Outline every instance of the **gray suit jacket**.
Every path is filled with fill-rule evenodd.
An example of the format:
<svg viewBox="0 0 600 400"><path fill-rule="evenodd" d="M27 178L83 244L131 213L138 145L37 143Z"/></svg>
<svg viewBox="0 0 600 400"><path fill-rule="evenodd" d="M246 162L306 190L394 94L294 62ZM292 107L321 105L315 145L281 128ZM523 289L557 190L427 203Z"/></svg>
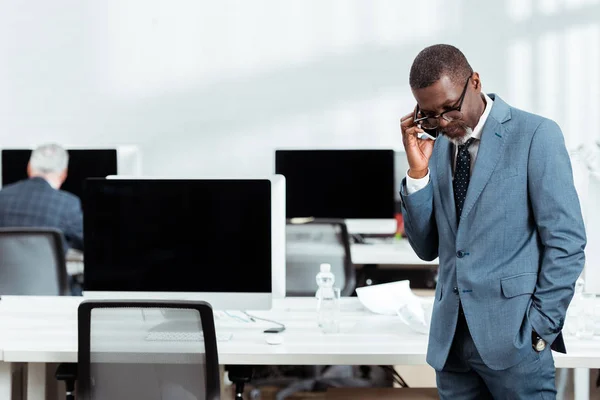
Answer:
<svg viewBox="0 0 600 400"><path fill-rule="evenodd" d="M573 296L575 282L583 269L586 238L578 197L574 186L570 161L561 131L556 122L511 107L494 94L489 95L495 102L483 129L481 140L459 225L456 218L452 181L452 165L454 146L443 136L436 141L430 163L430 182L424 189L407 196L405 180L401 188L402 209L407 236L415 252L424 260L432 260L439 256L440 264L426 361L438 371L444 367L452 342L457 320L460 299L473 340L485 364L495 370L506 369L518 363L531 349L532 328L557 351L566 352L561 332L567 308Z"/></svg>

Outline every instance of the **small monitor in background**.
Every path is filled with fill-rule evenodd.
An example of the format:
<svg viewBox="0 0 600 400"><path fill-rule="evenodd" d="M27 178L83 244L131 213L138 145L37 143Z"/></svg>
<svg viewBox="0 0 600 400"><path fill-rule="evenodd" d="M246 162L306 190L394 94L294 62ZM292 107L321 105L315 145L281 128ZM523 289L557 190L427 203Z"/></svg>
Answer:
<svg viewBox="0 0 600 400"><path fill-rule="evenodd" d="M3 149L1 153L1 163L2 187L28 178L27 167L32 151L31 149Z"/></svg>
<svg viewBox="0 0 600 400"><path fill-rule="evenodd" d="M117 173L117 149L68 149L69 159L67 178L60 189L71 193L81 198L83 190L83 183L85 179L94 177L101 178ZM3 149L1 162L2 166L2 187L27 178L27 166L32 150L28 149Z"/></svg>
<svg viewBox="0 0 600 400"><path fill-rule="evenodd" d="M393 234L396 229L395 213L394 150L277 150L275 156L275 173L284 175L286 179L286 196L287 218L337 218L345 220L350 233L384 233Z"/></svg>
<svg viewBox="0 0 600 400"><path fill-rule="evenodd" d="M273 185L270 179L88 179L86 183L83 197L85 254L84 296L88 298L120 298L201 300L209 302L215 309L271 309L273 255L285 249L279 242L284 236L285 222L282 196L272 202ZM277 223L278 231L272 234L272 221Z"/></svg>
<svg viewBox="0 0 600 400"><path fill-rule="evenodd" d="M61 189L72 193L81 198L83 193L83 184L87 178L103 178L109 175L116 174L118 170L117 159L117 149L77 149L75 150L68 150L69 154L69 160L68 175Z"/></svg>

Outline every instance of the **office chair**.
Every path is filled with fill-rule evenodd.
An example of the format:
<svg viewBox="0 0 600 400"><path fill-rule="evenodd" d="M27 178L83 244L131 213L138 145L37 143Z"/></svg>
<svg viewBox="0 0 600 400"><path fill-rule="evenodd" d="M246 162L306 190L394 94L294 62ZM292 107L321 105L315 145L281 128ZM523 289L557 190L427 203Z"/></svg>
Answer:
<svg viewBox="0 0 600 400"><path fill-rule="evenodd" d="M323 219L316 219L305 223L299 224L288 222L286 226L286 296L315 296L317 288L316 276L320 269L320 263L330 263L331 271L335 277L335 286L340 287L341 296L350 296L354 292L356 283L356 271L351 259L350 246L350 239L346 225L343 220Z"/></svg>
<svg viewBox="0 0 600 400"><path fill-rule="evenodd" d="M69 290L62 234L59 230L47 228L18 228L0 228L0 295L70 295Z"/></svg>
<svg viewBox="0 0 600 400"><path fill-rule="evenodd" d="M102 301L83 301L78 308L78 361L76 371L57 371L57 379L67 380L67 400L73 399L74 379L77 379L77 400L152 400L167 399L190 400L220 400L220 383L216 336L212 308L207 302L177 301L134 301L106 300Z"/></svg>

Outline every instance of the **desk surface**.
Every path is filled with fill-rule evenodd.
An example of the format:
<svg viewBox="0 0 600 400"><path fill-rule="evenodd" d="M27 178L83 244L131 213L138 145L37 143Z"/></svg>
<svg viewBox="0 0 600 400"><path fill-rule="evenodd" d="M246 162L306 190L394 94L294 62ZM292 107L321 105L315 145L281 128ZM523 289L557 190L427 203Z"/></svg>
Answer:
<svg viewBox="0 0 600 400"><path fill-rule="evenodd" d="M234 333L231 340L218 342L220 364L296 364L399 365L424 364L427 345L427 336L414 333L396 318L376 315L364 309L357 298L343 298L342 303L341 334L324 335L316 328L315 300L311 298L288 298L275 302L273 310L267 311L257 311L250 314L284 322L287 327L284 344L271 346L265 342L262 330L273 325L267 323L235 322L228 318L217 320L218 329ZM77 307L83 298L77 297L21 297L3 296L0 302L0 346L4 362L75 362L77 347ZM600 368L600 339L582 340L567 338L568 355L555 354L556 367L577 367Z"/></svg>
<svg viewBox="0 0 600 400"><path fill-rule="evenodd" d="M420 259L411 247L407 238L389 243L363 244L352 244L351 247L352 262L355 264L386 264L436 266L439 262L438 259L431 261L425 261Z"/></svg>
<svg viewBox="0 0 600 400"><path fill-rule="evenodd" d="M79 250L77 250L70 248L67 252L65 256L67 262L71 261L74 262L82 262L83 260L83 252Z"/></svg>
<svg viewBox="0 0 600 400"><path fill-rule="evenodd" d="M270 345L265 342L262 330L273 325L268 323L233 322L228 317L225 321L217 320L218 329L234 333L230 341L218 342L220 363L225 364L332 364L423 364L426 345L426 336L413 334L396 319L372 314L364 310L356 298L343 299L341 333L334 335L324 335L316 328L315 300L311 298L292 298L277 302L272 311L256 311L251 314L286 323L285 342L281 345ZM4 352L4 361L15 362L75 362L77 341L77 307L82 298L74 297L17 297L3 296L0 302L0 326L12 328L0 331L0 347ZM385 333L373 331L385 329Z"/></svg>
<svg viewBox="0 0 600 400"><path fill-rule="evenodd" d="M66 254L66 264L67 272L70 276L83 274L83 254L80 250L69 249Z"/></svg>

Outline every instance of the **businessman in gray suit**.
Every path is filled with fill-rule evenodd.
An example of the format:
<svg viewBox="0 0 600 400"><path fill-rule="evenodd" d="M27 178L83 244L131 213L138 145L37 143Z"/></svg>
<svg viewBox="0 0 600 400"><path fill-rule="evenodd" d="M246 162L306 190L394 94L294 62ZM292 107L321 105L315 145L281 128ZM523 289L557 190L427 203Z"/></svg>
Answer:
<svg viewBox="0 0 600 400"><path fill-rule="evenodd" d="M567 308L573 295L575 283L584 265L585 232L569 159L560 128L554 121L508 106L498 95L483 93L481 79L458 49L449 45L434 45L423 50L416 56L410 71L410 85L417 104L414 111L402 118L401 127L409 168L401 187L402 208L406 233L413 249L424 261L439 258L439 273L435 296L427 356L427 362L436 370L438 390L442 399L554 399L556 394L554 362L550 348L560 352L566 352L561 332Z"/></svg>

